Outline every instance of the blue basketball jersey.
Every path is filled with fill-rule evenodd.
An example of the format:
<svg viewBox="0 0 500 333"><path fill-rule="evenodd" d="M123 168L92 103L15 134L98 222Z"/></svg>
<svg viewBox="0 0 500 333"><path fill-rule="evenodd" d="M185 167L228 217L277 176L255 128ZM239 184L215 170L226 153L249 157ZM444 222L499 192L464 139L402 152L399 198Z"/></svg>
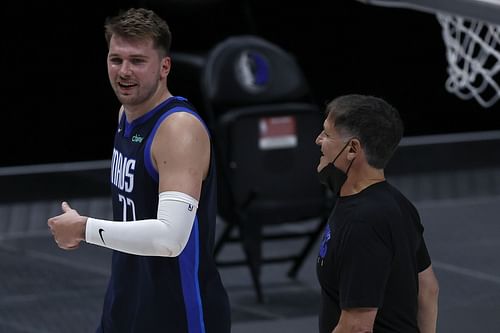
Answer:
<svg viewBox="0 0 500 333"><path fill-rule="evenodd" d="M214 158L212 154L208 176L204 180L195 221L186 247L178 257L137 256L113 250L111 276L105 298L101 322L97 332L125 333L130 332L152 333L156 332L169 333L230 333L230 312L228 298L220 278L213 255L216 215L216 174ZM151 147L154 136L161 123L174 112L188 112L203 122L190 103L182 97L171 97L146 114L130 123L122 115L115 137L111 170L111 181L114 221L128 221L157 218L159 176L153 165L151 158Z"/></svg>

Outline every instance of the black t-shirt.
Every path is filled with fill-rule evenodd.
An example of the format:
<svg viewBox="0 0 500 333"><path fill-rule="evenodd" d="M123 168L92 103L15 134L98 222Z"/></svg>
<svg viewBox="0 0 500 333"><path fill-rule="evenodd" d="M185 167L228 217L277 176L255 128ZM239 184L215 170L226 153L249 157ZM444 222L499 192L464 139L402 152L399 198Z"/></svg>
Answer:
<svg viewBox="0 0 500 333"><path fill-rule="evenodd" d="M317 262L317 273L322 292L319 325L320 333L331 333L338 322L342 309L365 307L378 308L374 326L374 332L403 332L407 333L418 332L417 321L418 273L430 266L430 259L423 237L423 228L416 208L396 189L385 181L370 186L358 194L338 198L325 230Z"/></svg>

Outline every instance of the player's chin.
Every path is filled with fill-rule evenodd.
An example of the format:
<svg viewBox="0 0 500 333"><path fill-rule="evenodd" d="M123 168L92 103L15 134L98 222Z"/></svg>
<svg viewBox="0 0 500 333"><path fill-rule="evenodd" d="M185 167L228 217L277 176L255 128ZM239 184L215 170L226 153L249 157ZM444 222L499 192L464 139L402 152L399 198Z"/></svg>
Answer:
<svg viewBox="0 0 500 333"><path fill-rule="evenodd" d="M68 250L69 251L78 249L80 246L78 243L77 245L69 246L61 247L65 250Z"/></svg>

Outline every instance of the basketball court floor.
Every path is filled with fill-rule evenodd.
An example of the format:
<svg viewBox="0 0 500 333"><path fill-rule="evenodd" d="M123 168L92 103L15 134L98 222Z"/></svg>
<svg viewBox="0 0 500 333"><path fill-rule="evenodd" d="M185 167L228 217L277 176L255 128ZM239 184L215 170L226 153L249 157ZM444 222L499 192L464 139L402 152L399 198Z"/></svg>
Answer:
<svg viewBox="0 0 500 333"><path fill-rule="evenodd" d="M426 240L440 284L439 315L438 332L500 332L500 166L496 164L468 170L453 170L388 176L388 180L400 188L415 204L419 210L425 229ZM53 200L43 201L31 200L0 205L0 332L13 333L76 333L93 332L98 321L110 266L110 250L84 244L77 251L62 251L56 247L46 226L47 218L59 213L59 201ZM320 244L316 244L294 281L286 277L288 264L263 265L262 277L265 299L263 304L257 304L247 267L221 268L221 274L229 294L232 308L232 333L317 332L317 316L319 301L319 289L315 273L316 252ZM110 206L107 198L92 197L83 199L74 199L70 203L82 213L110 219ZM297 245L293 240L283 245L265 245L264 254L291 249ZM241 252L237 245L229 245L223 255L234 256Z"/></svg>

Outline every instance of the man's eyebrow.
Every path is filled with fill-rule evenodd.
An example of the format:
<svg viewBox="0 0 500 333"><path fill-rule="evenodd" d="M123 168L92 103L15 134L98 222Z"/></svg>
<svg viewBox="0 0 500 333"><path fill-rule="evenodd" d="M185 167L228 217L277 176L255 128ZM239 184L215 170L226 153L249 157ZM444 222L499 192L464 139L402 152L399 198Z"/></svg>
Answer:
<svg viewBox="0 0 500 333"><path fill-rule="evenodd" d="M150 56L140 54L136 54L128 55L125 57L122 55L118 53L109 53L108 57L115 57L126 58L143 59L148 59L149 57Z"/></svg>

